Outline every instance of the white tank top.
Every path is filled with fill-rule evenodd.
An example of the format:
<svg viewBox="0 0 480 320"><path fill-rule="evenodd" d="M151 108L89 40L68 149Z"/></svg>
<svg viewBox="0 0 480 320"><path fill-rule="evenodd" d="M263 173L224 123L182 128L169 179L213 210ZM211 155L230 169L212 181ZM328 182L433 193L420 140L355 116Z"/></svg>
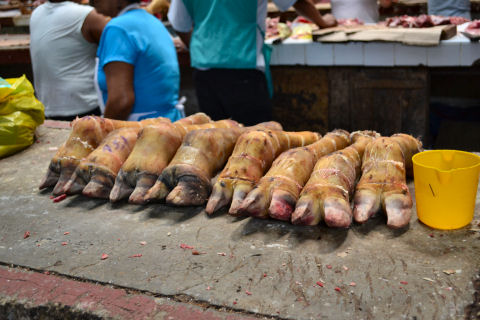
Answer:
<svg viewBox="0 0 480 320"><path fill-rule="evenodd" d="M30 23L30 50L34 79L34 85L37 97L45 106L45 116L70 116L89 112L98 106L94 83L94 76L96 49L96 44L90 43L84 39L81 30L85 19L94 7L74 3L69 1L57 3L51 3L47 1L33 11Z"/></svg>
<svg viewBox="0 0 480 320"><path fill-rule="evenodd" d="M379 13L378 9L377 0L331 0L331 9L332 13L336 19L348 19L357 18L361 20L365 23L374 23L378 22L379 17Z"/></svg>

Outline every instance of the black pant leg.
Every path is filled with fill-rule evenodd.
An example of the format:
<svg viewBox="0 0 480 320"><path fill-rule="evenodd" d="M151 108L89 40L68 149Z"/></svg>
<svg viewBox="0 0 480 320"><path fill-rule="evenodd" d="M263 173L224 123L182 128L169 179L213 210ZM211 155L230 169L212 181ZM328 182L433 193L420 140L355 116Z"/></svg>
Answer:
<svg viewBox="0 0 480 320"><path fill-rule="evenodd" d="M215 86L218 82L217 79L210 69L208 70L194 70L193 77L195 85L196 93L200 111L205 113L213 120L219 121L217 120L227 119L231 117L231 115L227 114L223 108L217 95L220 90Z"/></svg>
<svg viewBox="0 0 480 320"><path fill-rule="evenodd" d="M101 115L101 111L100 107L96 107L96 108L88 112L81 114L70 116L60 116L46 117L46 118L51 120L68 121L72 121L76 119L77 117L82 118L82 117L90 115L99 116Z"/></svg>
<svg viewBox="0 0 480 320"><path fill-rule="evenodd" d="M245 69L235 70L229 70L229 76L232 83L231 88L231 92L226 96L221 97L222 104L227 111L232 114L232 118L248 126L258 124L258 123L272 120L272 105L268 90L265 76L262 71L254 69Z"/></svg>
<svg viewBox="0 0 480 320"><path fill-rule="evenodd" d="M267 88L265 76L262 71L254 69L217 69L218 78L217 82L220 89L218 94L222 105L226 111L233 119L246 125L253 125L262 122L271 120L272 116L272 108L270 99Z"/></svg>
<svg viewBox="0 0 480 320"><path fill-rule="evenodd" d="M210 69L204 71L196 70L194 76L197 95L199 102L200 110L208 115L215 120L230 118L246 125L252 125L272 119L272 106L267 87L265 76L262 71L254 69Z"/></svg>

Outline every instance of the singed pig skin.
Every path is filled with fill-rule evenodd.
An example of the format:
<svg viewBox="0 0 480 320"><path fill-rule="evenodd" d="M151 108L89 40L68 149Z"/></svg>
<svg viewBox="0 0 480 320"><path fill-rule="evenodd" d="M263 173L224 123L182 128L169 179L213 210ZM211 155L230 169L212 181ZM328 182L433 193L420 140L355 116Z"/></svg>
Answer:
<svg viewBox="0 0 480 320"><path fill-rule="evenodd" d="M87 116L75 119L71 124L72 130L67 140L59 149L51 161L45 177L40 184L39 188L42 189L54 186L53 194L57 195L63 193L63 189L78 165L82 159L86 158L103 140L111 131L124 127L140 127L161 122L166 123L170 123L170 119L159 117L161 118L147 119L139 122L135 121L125 121L115 120L94 116ZM209 117L201 113L177 121L185 124L202 123L210 121Z"/></svg>
<svg viewBox="0 0 480 320"><path fill-rule="evenodd" d="M406 181L406 175L411 174L413 166L412 161L412 156L423 148L420 141L409 135L405 134L396 134L391 137L381 137L371 142L366 148L363 158L361 179L357 185L354 198L354 208L353 215L356 222L361 223L365 222L382 207L387 216L387 226L394 228L402 228L408 225L411 217L411 211L413 204Z"/></svg>
<svg viewBox="0 0 480 320"><path fill-rule="evenodd" d="M166 200L167 204L181 206L202 205L206 202L211 191L211 180L218 171L222 169L231 153L239 136L243 133L258 128L268 128L281 129L281 126L275 122L266 122L253 127L243 128L233 128L225 129L223 128L200 130L193 131L187 134L182 144L169 164L163 171L155 184L147 193L145 197L145 201L156 202Z"/></svg>
<svg viewBox="0 0 480 320"><path fill-rule="evenodd" d="M212 128L223 128L240 127L240 124L232 120L223 120L219 121L195 125L182 125L177 123L169 124L162 124L154 126L148 126L141 130L136 143L131 153L119 172L110 195L110 201L115 202L128 197L130 203L142 204L146 202L144 198L148 191L155 183L158 177L169 163L172 159L182 142L185 135L191 131Z"/></svg>
<svg viewBox="0 0 480 320"><path fill-rule="evenodd" d="M353 193L355 184L361 173L362 158L366 145L375 139L379 135L375 132L371 131L359 131L351 134L352 144L344 149L335 152L319 159L316 164L308 181L302 191L291 218L292 223L304 225L316 225L323 219L328 226L346 228L350 226L352 218L350 203L350 198Z"/></svg>
<svg viewBox="0 0 480 320"><path fill-rule="evenodd" d="M82 193L87 196L98 198L108 198L116 176L123 163L130 153L137 138L139 128L122 128L111 132L104 140L97 149L96 149L80 162L70 180L65 184L64 192L68 194Z"/></svg>
<svg viewBox="0 0 480 320"><path fill-rule="evenodd" d="M206 212L210 214L231 203L229 214L234 215L246 214L240 211L241 204L247 195L271 165L274 159L281 153L291 148L308 145L318 140L321 136L317 133L307 131L301 132L292 132L265 130L263 131L252 131L245 133L240 137L228 162L215 183L213 190L206 207Z"/></svg>
<svg viewBox="0 0 480 320"><path fill-rule="evenodd" d="M239 210L247 213L252 216L259 218L266 218L269 216L275 219L289 221L299 195L304 185L308 179L318 158L333 152L339 149L343 149L350 144L350 137L347 131L341 130L337 130L328 133L318 141L304 147L299 147L285 151L280 156L276 158L268 172L261 178L256 186L247 196L243 202Z"/></svg>

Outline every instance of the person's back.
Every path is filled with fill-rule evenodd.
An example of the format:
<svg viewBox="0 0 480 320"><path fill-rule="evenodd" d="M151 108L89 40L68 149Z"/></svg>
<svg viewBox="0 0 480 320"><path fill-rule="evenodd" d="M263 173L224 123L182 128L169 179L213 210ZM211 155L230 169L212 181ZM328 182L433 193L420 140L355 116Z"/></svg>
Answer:
<svg viewBox="0 0 480 320"><path fill-rule="evenodd" d="M273 93L269 64L271 48L264 44L265 20L267 13L268 0L244 0L240 1L226 0L172 0L168 16L173 28L190 50L191 64L194 69L193 77L200 111L207 113L214 120L230 118L247 125L272 120L272 103L270 98ZM309 0L272 0L282 10L286 10L293 5L295 9L320 27L328 27L336 25L336 19L329 14L322 16Z"/></svg>
<svg viewBox="0 0 480 320"><path fill-rule="evenodd" d="M94 8L89 6L81 5L68 1L55 3L47 2L33 11L30 23L30 32L31 40L30 47L34 79L34 84L37 96L45 105L45 113L47 117L65 117L78 114L83 114L93 110L98 106L94 85L94 79L96 44L88 42L82 34L82 27L86 18Z"/></svg>
<svg viewBox="0 0 480 320"><path fill-rule="evenodd" d="M432 15L451 16L459 16L463 17L467 19L471 19L470 10L470 0L428 0L428 14Z"/></svg>
<svg viewBox="0 0 480 320"><path fill-rule="evenodd" d="M99 63L98 76L99 85L105 102L107 101L107 83L104 68L109 62L124 62L134 66L134 82L135 100L129 120L138 120L147 117L166 116L174 121L179 119L181 115L178 110L174 108L178 100L179 81L180 77L178 62L174 45L170 35L161 22L143 9L132 9L112 19L105 28L101 38L98 50Z"/></svg>
<svg viewBox="0 0 480 320"><path fill-rule="evenodd" d="M379 18L379 14L377 2L376 0L331 0L331 4L332 12L336 19L349 19L356 18L366 23L374 23L378 22Z"/></svg>

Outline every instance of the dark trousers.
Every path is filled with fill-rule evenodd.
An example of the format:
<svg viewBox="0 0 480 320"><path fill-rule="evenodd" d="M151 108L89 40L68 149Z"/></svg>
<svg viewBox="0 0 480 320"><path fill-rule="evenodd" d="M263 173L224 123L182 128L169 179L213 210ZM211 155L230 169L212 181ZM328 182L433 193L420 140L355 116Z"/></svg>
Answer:
<svg viewBox="0 0 480 320"><path fill-rule="evenodd" d="M198 70L194 70L194 79L199 106L200 110L208 115L214 120L226 119L230 118L243 124L248 126L263 122L272 120L272 104L268 92L265 76L262 71L254 69L220 69Z"/></svg>
<svg viewBox="0 0 480 320"><path fill-rule="evenodd" d="M70 116L58 116L46 117L46 118L51 120L68 121L72 121L77 117L81 118L82 117L89 115L101 116L101 109L98 107L86 113Z"/></svg>

